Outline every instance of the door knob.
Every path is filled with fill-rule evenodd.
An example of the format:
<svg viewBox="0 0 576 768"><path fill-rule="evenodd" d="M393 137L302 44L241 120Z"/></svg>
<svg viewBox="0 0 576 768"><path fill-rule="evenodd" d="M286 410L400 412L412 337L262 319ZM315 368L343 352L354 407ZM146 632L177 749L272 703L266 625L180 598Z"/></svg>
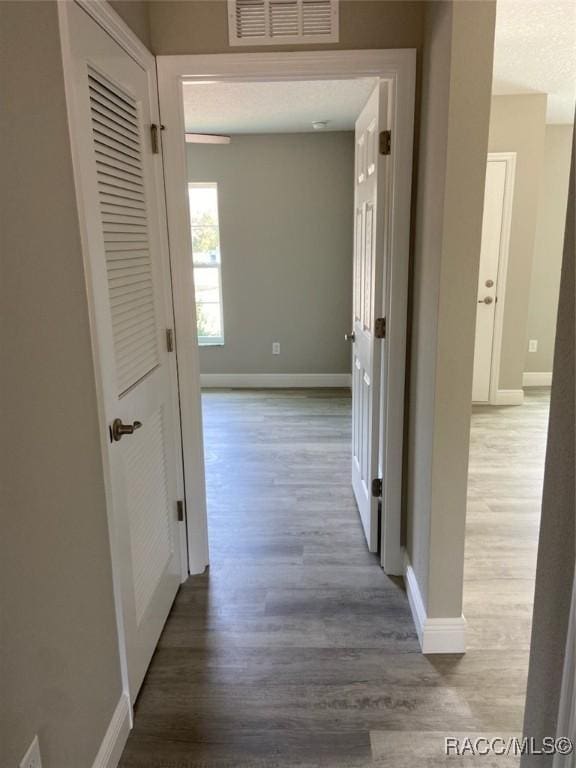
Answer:
<svg viewBox="0 0 576 768"><path fill-rule="evenodd" d="M354 343L355 341L355 332L353 332L345 334L345 340Z"/></svg>
<svg viewBox="0 0 576 768"><path fill-rule="evenodd" d="M488 296L478 302L479 303L485 303L486 305L490 305L494 300L492 297Z"/></svg>
<svg viewBox="0 0 576 768"><path fill-rule="evenodd" d="M139 429L143 424L139 421L135 421L131 424L124 424L121 419L117 418L113 422L110 428L110 437L112 442L120 441L123 436L133 434L135 430Z"/></svg>

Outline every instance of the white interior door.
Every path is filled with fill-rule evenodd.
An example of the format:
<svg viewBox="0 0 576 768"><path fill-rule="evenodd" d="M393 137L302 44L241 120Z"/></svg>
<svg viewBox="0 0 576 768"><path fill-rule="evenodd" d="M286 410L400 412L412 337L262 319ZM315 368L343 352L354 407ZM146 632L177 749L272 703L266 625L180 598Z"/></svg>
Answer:
<svg viewBox="0 0 576 768"><path fill-rule="evenodd" d="M497 291L501 251L506 183L507 164L506 160L495 160L489 159L487 165L482 233L479 280L478 285L472 398L474 402L488 402L490 398L497 301Z"/></svg>
<svg viewBox="0 0 576 768"><path fill-rule="evenodd" d="M355 201L352 392L352 484L369 550L375 552L378 547L378 497L372 493L372 482L378 477L380 381L383 339L378 338L376 330L378 315L383 305L383 300L386 252L386 185L388 157L381 143L381 132L387 130L388 100L388 86L386 82L379 82L355 123Z"/></svg>
<svg viewBox="0 0 576 768"><path fill-rule="evenodd" d="M96 362L104 428L110 431L107 447L112 547L117 590L120 594L130 696L135 699L181 580L180 546L177 501L181 496L181 455L178 449L179 429L174 355L167 352L166 329L172 327L169 267L161 211L162 199L160 155L152 153L151 124L157 122L153 58L148 69L137 63L75 3L67 3L71 65L72 130L79 187L80 216L84 226L84 242ZM119 432L112 429L115 419L125 425L123 437Z"/></svg>

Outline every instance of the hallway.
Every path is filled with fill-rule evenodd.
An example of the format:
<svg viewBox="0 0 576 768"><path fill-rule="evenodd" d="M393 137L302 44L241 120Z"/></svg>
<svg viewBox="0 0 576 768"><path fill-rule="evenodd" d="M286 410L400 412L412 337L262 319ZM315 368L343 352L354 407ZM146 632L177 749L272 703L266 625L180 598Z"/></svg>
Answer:
<svg viewBox="0 0 576 768"><path fill-rule="evenodd" d="M420 765L443 766L444 735L472 732L504 734L521 728L528 645L530 576L536 548L534 513L543 466L541 459L547 411L546 398L535 399L531 409L509 408L474 414L465 613L470 610L470 651L464 656L422 657L403 587L383 573L376 556L368 554L350 486L350 400L346 391L211 391L203 395L209 506L211 565L205 575L193 577L181 588L137 703L134 727L121 762L122 768L346 768L413 766L416 749ZM515 554L513 563L503 548L508 543L489 539L496 520L504 520ZM485 608L483 597L488 589L501 589L496 611L506 612L508 622ZM520 484L513 461L520 451L525 459ZM500 466L491 473L482 470L485 455ZM499 757L497 764L485 757L483 766L517 764ZM527 462L524 450L536 440L538 447ZM488 431L495 425L503 438L494 443ZM507 486L499 501L493 482Z"/></svg>

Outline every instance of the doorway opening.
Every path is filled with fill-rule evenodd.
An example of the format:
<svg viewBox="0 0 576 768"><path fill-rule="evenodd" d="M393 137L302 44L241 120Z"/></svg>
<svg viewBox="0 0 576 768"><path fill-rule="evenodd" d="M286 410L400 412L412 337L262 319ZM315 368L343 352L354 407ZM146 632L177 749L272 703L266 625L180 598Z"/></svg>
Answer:
<svg viewBox="0 0 576 768"><path fill-rule="evenodd" d="M477 303L464 578L463 611L467 621L467 646L469 651L489 654L495 662L506 657L500 684L509 692L509 710L513 727L520 728L524 711L534 598L555 332L568 187L572 125L546 125L545 102L533 96L510 95L493 98L487 166ZM531 141L524 144L526 125L535 128Z"/></svg>
<svg viewBox="0 0 576 768"><path fill-rule="evenodd" d="M378 387L382 341L374 341L372 330L383 299L384 267L385 220L383 198L386 191L387 156L378 156L378 120L387 119L388 88L375 78L336 80L184 84L183 93L191 235L207 464L209 541L221 539L212 509L220 509L226 486L236 474L230 465L244 463L234 452L247 453L246 434L283 456L283 466L271 467L278 491L285 487L284 474L297 495L312 485L320 491L342 485L340 495L350 503L355 495L369 551L378 552L378 504L369 487L376 468L378 400L371 389ZM290 470L291 462L281 447L299 445L298 429L284 431L272 427L286 406L297 424L299 404L314 420L314 405L329 408L331 401L345 455L340 469L331 477L329 457L321 451L314 460L314 443L322 443L322 431L301 444L316 472L311 476L300 467L298 479ZM252 482L234 482L236 498L246 495L268 474L258 469L267 465L263 456L248 475ZM220 419L219 409L234 411L235 404L252 412L251 420ZM252 429L254 422L268 433L257 440ZM260 411L268 416L260 426ZM382 222L376 220L379 204Z"/></svg>
<svg viewBox="0 0 576 768"><path fill-rule="evenodd" d="M414 78L414 54L411 50L340 54L271 54L201 57L159 61L159 83L163 120L170 126L180 125L184 142L164 142L170 236L174 244L173 275L184 450L194 465L186 490L191 573L202 572L209 559L200 391L206 403L224 389L272 391L289 388L304 393L345 396L341 389L352 387L352 423L348 472L369 552L379 552L386 572L399 575L403 568L400 535L404 376Z"/></svg>

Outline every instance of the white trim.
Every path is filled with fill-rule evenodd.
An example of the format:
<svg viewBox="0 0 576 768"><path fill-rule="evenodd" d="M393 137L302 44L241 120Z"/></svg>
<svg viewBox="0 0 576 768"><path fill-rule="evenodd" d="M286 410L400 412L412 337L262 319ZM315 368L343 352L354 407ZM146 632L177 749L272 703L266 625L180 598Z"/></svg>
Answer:
<svg viewBox="0 0 576 768"><path fill-rule="evenodd" d="M254 388L258 389L273 388L351 388L351 374L273 374L259 373L257 374L201 374L200 378L202 388Z"/></svg>
<svg viewBox="0 0 576 768"><path fill-rule="evenodd" d="M466 621L463 615L459 617L449 618L427 618L424 628L422 637L420 641L423 654L464 654L466 651Z"/></svg>
<svg viewBox="0 0 576 768"><path fill-rule="evenodd" d="M391 255L387 287L387 336L384 351L387 378L385 412L387 441L381 453L383 476L387 478L385 504L387 511L382 520L383 568L391 573L401 572L400 522L401 514L405 363L409 250L416 53L413 49L385 50L272 53L244 53L188 56L159 56L157 61L162 122L166 127L163 144L169 230L170 236L181 397L184 454L187 482L188 533L191 571L196 572L207 564L208 554L200 395L200 373L196 332L191 302L194 292L188 209L182 191L187 183L182 88L183 82L264 81L331 79L377 77L389 80L392 90L390 123L392 127L392 173L390 205Z"/></svg>
<svg viewBox="0 0 576 768"><path fill-rule="evenodd" d="M503 406L513 406L522 405L524 401L524 393L522 389L509 390L499 389L496 393L491 404Z"/></svg>
<svg viewBox="0 0 576 768"><path fill-rule="evenodd" d="M131 709L129 699L127 695L123 693L119 700L92 766L92 768L116 768L120 760L121 755L126 743L131 727Z"/></svg>
<svg viewBox="0 0 576 768"><path fill-rule="evenodd" d="M552 372L524 372L522 384L523 388L538 387L549 387L552 383Z"/></svg>
<svg viewBox="0 0 576 768"><path fill-rule="evenodd" d="M382 569L389 575L403 575L403 549L401 545L403 476L404 409L405 384L410 240L411 175L404 170L412 167L412 148L413 144L416 68L416 58L412 57L399 67L393 85L390 124L392 130L390 195L391 205L388 215L390 234L389 244L391 256L388 273L383 276L384 283L382 316L386 318L386 339L381 360L380 391L380 424L379 478L387 478L383 485L382 512L380 544Z"/></svg>
<svg viewBox="0 0 576 768"><path fill-rule="evenodd" d="M442 654L465 653L466 649L466 622L464 616L443 618L428 618L416 576L410 563L406 560L405 573L405 582L407 595L419 641L423 654Z"/></svg>
<svg viewBox="0 0 576 768"><path fill-rule="evenodd" d="M132 58L146 69L155 67L154 57L150 51L132 31L123 20L106 0L76 0L74 1L103 28Z"/></svg>
<svg viewBox="0 0 576 768"><path fill-rule="evenodd" d="M488 153L487 162L494 161L504 161L506 165L506 173L503 206L503 211L498 268L498 273L496 283L496 293L497 301L495 307L490 383L489 393L490 403L497 405L502 347L504 315L511 229L516 167L516 152L498 152L496 153Z"/></svg>

